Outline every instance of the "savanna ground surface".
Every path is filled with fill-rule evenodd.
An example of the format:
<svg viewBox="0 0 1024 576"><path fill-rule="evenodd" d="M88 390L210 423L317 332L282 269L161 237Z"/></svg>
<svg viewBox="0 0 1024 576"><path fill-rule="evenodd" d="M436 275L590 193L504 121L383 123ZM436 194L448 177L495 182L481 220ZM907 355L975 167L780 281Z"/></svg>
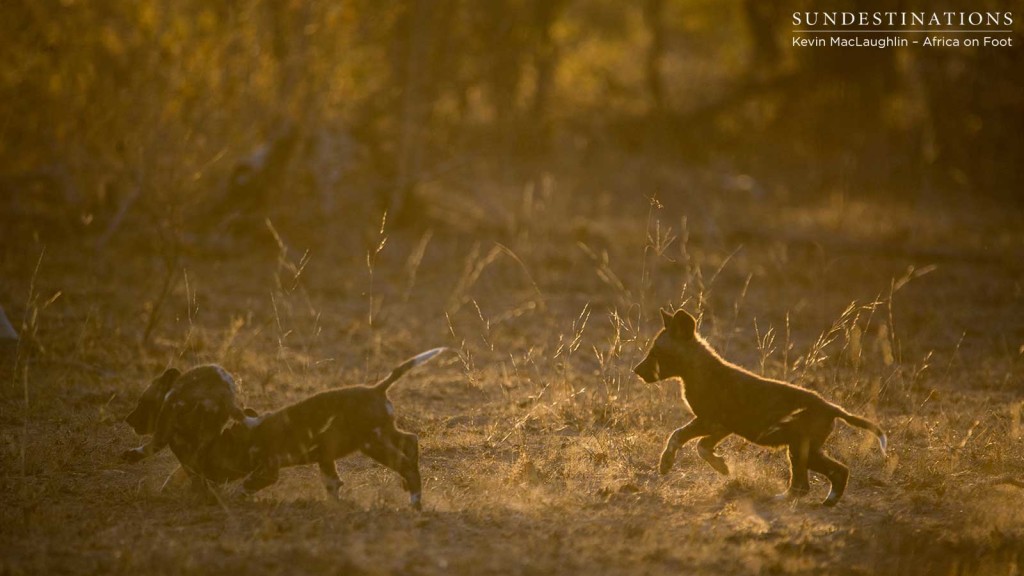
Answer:
<svg viewBox="0 0 1024 576"><path fill-rule="evenodd" d="M839 194L798 200L663 167L633 166L663 184L643 190L569 173L552 173L517 182L486 174L461 183L439 180L421 187L421 217L401 227L366 207L315 223L269 215L243 231L191 232L186 219L173 240L146 233L139 217L98 250L94 234L35 233L32 221L8 230L0 270L7 283L4 306L23 337L0 387L0 573L701 574L1019 574L1024 557L1024 448L1021 444L1024 370L1024 218L1018 208L982 201L933 201L896 191L862 200ZM373 381L404 358L437 345L452 351L407 376L391 390L401 426L420 435L425 510L412 511L396 475L358 455L338 461L344 484L339 502L327 499L313 465L286 469L278 483L248 500L224 496L218 504L200 501L185 488L158 489L176 464L169 452L132 466L120 462L119 453L141 441L122 421L148 381L166 367L217 361L238 377L244 403L264 412L330 387ZM868 433L839 424L827 448L853 472L846 496L834 510L819 506L828 484L812 476L812 494L803 500L776 500L788 477L785 455L731 438L720 447L733 473L720 477L687 445L666 477L655 470L664 437L691 417L676 381L645 385L630 372L660 325L659 306L681 306L702 317L700 330L724 356L756 372L793 381L880 423L890 436L888 459Z"/></svg>

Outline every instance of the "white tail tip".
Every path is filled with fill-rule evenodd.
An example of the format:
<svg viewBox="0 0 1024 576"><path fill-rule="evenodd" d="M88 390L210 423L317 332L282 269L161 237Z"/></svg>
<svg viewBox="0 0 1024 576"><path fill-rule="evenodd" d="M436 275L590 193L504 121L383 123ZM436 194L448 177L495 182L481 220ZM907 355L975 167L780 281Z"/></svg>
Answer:
<svg viewBox="0 0 1024 576"><path fill-rule="evenodd" d="M887 457L887 437L883 433L878 439L883 456Z"/></svg>
<svg viewBox="0 0 1024 576"><path fill-rule="evenodd" d="M418 366L428 361L437 355L447 350L447 347L439 347L424 352L417 355L413 358L413 366Z"/></svg>

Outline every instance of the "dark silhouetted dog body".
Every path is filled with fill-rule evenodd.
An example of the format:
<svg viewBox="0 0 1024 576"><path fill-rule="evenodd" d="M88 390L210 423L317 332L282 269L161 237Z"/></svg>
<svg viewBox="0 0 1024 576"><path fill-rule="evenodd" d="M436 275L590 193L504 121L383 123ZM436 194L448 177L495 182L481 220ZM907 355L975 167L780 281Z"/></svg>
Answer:
<svg viewBox="0 0 1024 576"><path fill-rule="evenodd" d="M326 489L335 498L342 482L337 474L335 460L358 450L400 474L413 506L420 508L422 486L418 463L418 438L413 434L402 431L395 426L393 405L387 397L387 389L404 374L414 367L425 362L443 350L439 348L423 353L407 361L392 371L387 378L372 386L360 386L326 391L259 418L250 430L249 451L254 469L242 484L246 492L251 493L277 482L279 468L315 462L319 466Z"/></svg>
<svg viewBox="0 0 1024 576"><path fill-rule="evenodd" d="M815 393L780 381L760 377L722 359L696 332L696 319L680 309L672 315L662 311L664 326L647 355L633 370L648 383L672 377L682 377L684 396L696 418L685 426L674 431L667 441L660 462L660 472L665 475L672 467L677 451L689 440L700 438L697 449L700 456L723 475L729 473L725 461L714 452L714 447L730 434L736 434L754 443L766 446L788 446L791 465L791 479L788 494L795 496L804 494L809 490L808 469L824 474L831 483L831 490L823 505L835 505L844 493L849 474L847 467L824 454L822 446L832 431L835 419L839 418L854 426L869 430L877 436L884 454L887 438L876 424L849 413Z"/></svg>
<svg viewBox="0 0 1024 576"><path fill-rule="evenodd" d="M408 371L434 357L445 349L439 348L422 353L397 367L382 381L372 386L356 386L323 392L261 417L250 411L228 411L228 416L221 416L219 411L197 409L212 404L212 399L189 386L190 393L181 395L182 400L188 397L197 408L187 411L188 403L170 403L178 409L169 413L170 445L184 466L201 478L217 485L244 477L243 487L247 493L252 493L276 482L280 468L300 464L315 463L319 465L325 486L331 496L336 497L341 484L334 461L357 450L400 474L413 506L420 508L422 485L418 463L418 440L416 435L399 430L394 423L394 408L387 396L387 389ZM178 395L165 392L169 387L164 379L174 380L165 373L144 394L135 412L127 419L140 434L159 426L147 424L159 398L176 399ZM124 453L127 460L137 461L154 451L144 446ZM184 432L192 427L203 431L202 435L189 436ZM222 400L226 397L221 391L210 395ZM207 393L218 387L206 384ZM239 420L224 427L229 418ZM176 444L187 444L187 448L176 449ZM181 416L181 421L175 421L170 415Z"/></svg>
<svg viewBox="0 0 1024 576"><path fill-rule="evenodd" d="M140 435L153 434L147 443L123 453L122 457L129 462L135 462L152 455L169 446L184 468L191 474L201 470L206 451L219 437L226 423L231 419L244 420L243 410L236 404L236 386L233 378L225 369L215 365L203 365L182 373L173 367L167 370L147 387L133 412L124 419Z"/></svg>

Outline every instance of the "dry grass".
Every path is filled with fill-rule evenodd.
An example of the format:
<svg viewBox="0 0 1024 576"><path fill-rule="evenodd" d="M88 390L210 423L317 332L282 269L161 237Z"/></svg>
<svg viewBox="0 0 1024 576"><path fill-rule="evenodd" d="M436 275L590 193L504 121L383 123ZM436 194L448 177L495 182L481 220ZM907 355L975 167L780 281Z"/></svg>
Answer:
<svg viewBox="0 0 1024 576"><path fill-rule="evenodd" d="M607 202L549 177L528 188L455 195L434 184L429 228L394 231L382 216L314 239L269 221L265 244L228 243L217 255L187 245L171 280L158 249L138 249L127 240L98 254L69 242L31 244L0 261L13 301L4 303L26 338L0 386L0 573L224 573L311 572L369 574L697 573L1018 574L1024 557L1022 351L1024 318L1020 257L1024 244L1020 214L974 208L969 212L912 210L900 205L757 203L721 194L667 204L638 195ZM116 455L137 440L121 421L146 380L167 364L221 363L238 376L246 403L266 410L328 387L371 380L411 354L441 344L457 352L416 372L393 389L402 425L421 434L426 512L411 512L395 476L359 456L341 461L343 499L326 501L313 466L291 469L254 500L202 505L181 492L157 492L174 463L170 454L128 467ZM881 423L890 435L890 457L883 460L869 435L839 425L829 448L852 467L851 487L837 510L816 505L827 489L819 478L806 501L774 501L786 481L784 456L730 438L721 448L734 473L722 478L685 448L672 474L661 478L654 470L664 436L689 417L675 382L646 386L629 372L655 331L661 305L682 305L702 315L702 331L726 356L763 373L792 380Z"/></svg>

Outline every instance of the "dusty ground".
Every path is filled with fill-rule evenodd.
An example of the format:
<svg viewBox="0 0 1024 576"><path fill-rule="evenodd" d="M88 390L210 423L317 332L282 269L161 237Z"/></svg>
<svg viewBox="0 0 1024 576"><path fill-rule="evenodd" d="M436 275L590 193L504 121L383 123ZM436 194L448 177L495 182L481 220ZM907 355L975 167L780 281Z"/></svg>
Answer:
<svg viewBox="0 0 1024 576"><path fill-rule="evenodd" d="M1019 574L1024 557L1024 401L1024 219L1018 207L888 202L756 200L726 191L678 194L659 207L637 194L610 194L583 184L549 179L531 188L510 187L477 194L427 189L430 216L403 229L372 221L311 233L300 225L277 222L281 245L263 228L252 238L211 238L185 233L165 299L166 242L129 229L102 251L93 250L91 236L33 232L32 222L7 233L0 271L7 283L2 302L26 338L0 388L0 574L36 573L669 574ZM168 453L136 465L123 465L117 454L139 441L122 421L147 380L165 366L218 361L240 378L246 403L264 411L328 387L369 381L413 353L442 344L453 352L406 377L392 392L402 426L420 434L426 510L411 511L395 475L358 456L340 462L345 485L340 503L327 500L313 466L288 469L279 483L250 500L199 503L184 490L157 490L175 462ZM731 439L721 447L734 473L720 477L687 447L669 476L654 470L665 435L689 418L676 381L647 386L629 372L658 326L658 306L681 305L704 315L701 330L725 356L759 372L792 380L881 423L890 436L887 460L869 435L839 424L828 448L853 469L848 494L835 510L818 506L828 487L819 477L805 501L776 501L786 481L785 456Z"/></svg>

